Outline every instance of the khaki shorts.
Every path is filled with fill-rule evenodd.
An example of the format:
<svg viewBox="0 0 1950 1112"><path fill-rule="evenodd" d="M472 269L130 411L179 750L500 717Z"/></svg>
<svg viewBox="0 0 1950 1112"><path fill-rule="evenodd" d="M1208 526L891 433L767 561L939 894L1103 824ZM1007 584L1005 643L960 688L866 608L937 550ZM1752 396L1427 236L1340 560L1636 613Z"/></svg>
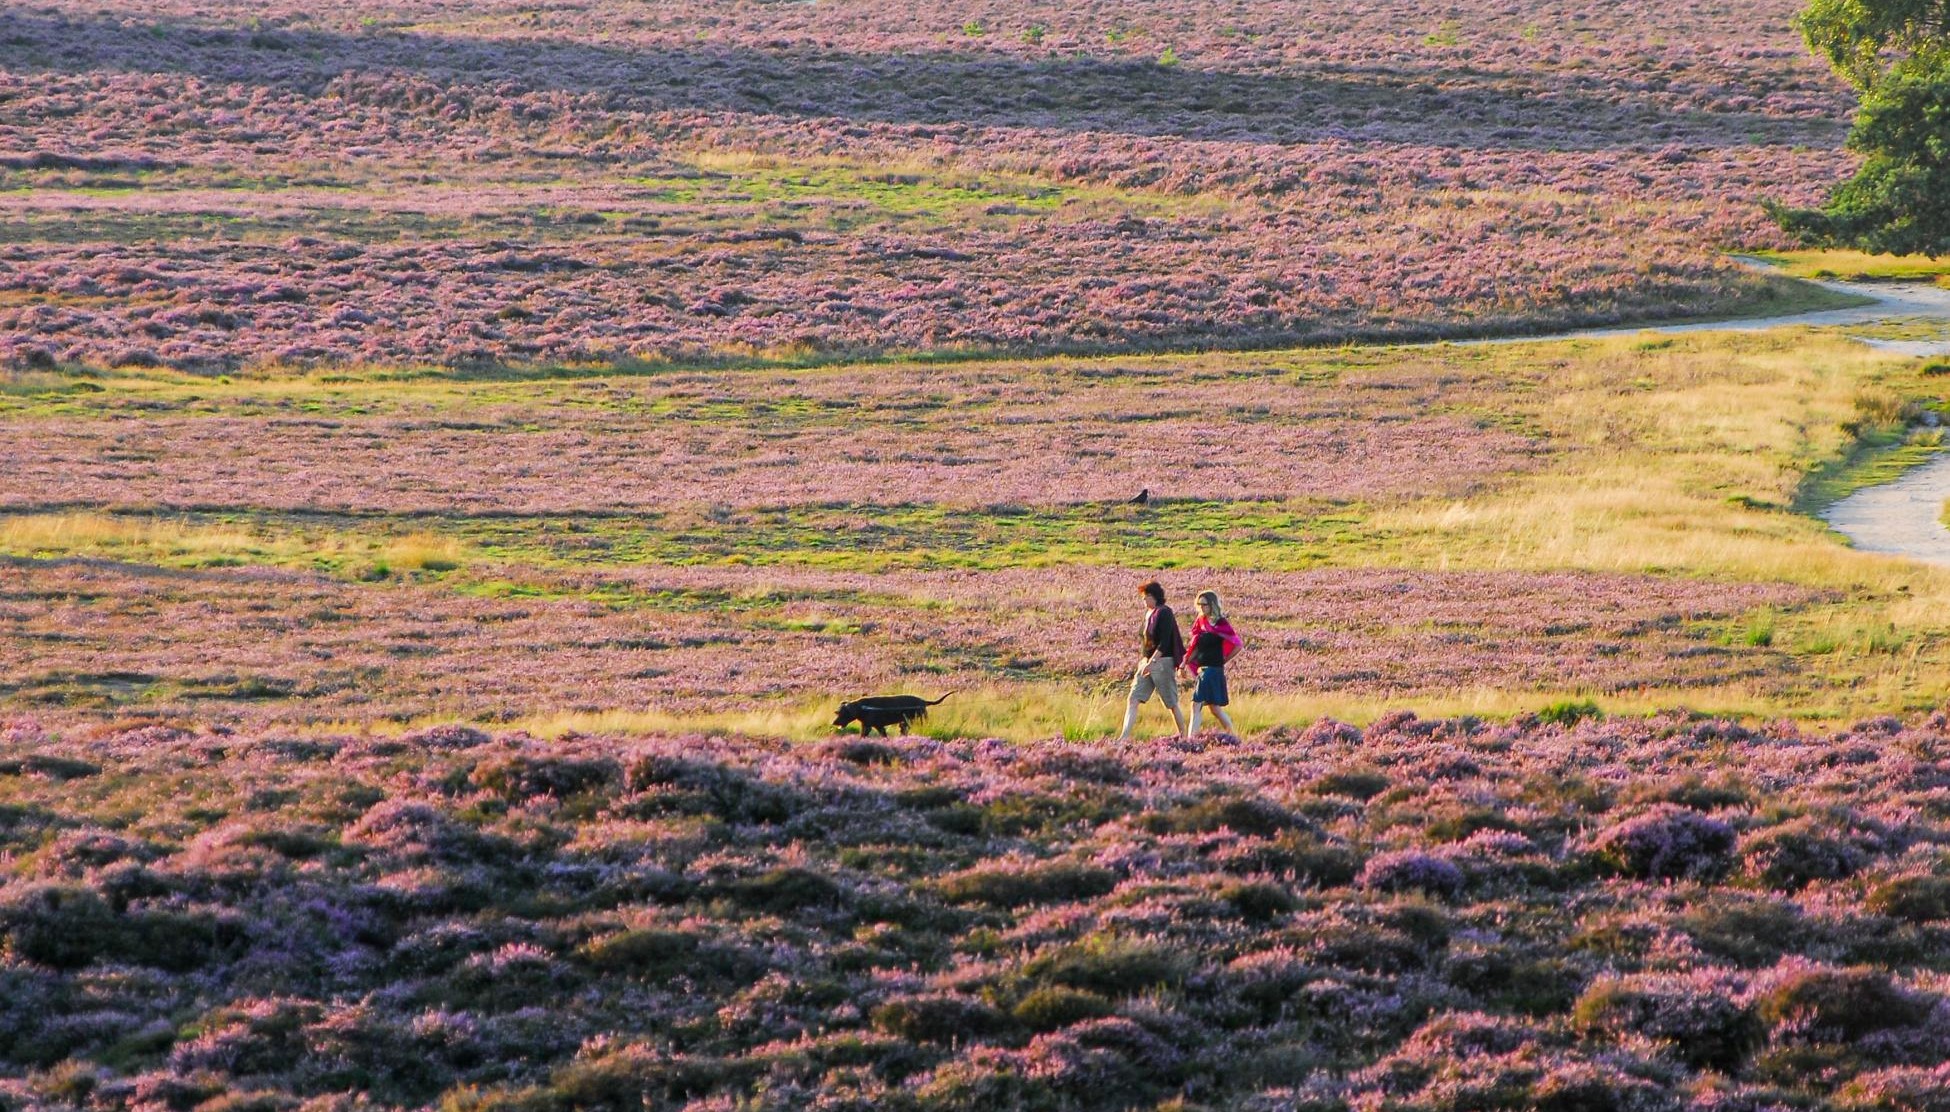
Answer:
<svg viewBox="0 0 1950 1112"><path fill-rule="evenodd" d="M1134 674L1129 696L1138 703L1147 702L1155 690L1161 701L1167 705L1177 705L1180 701L1175 665L1169 657L1162 657L1141 668Z"/></svg>

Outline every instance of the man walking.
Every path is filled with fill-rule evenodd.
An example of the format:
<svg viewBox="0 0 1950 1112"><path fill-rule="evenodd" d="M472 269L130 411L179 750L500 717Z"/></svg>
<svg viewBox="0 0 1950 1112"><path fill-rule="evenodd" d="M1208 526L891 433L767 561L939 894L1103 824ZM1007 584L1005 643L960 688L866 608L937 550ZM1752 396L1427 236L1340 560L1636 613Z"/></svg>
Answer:
<svg viewBox="0 0 1950 1112"><path fill-rule="evenodd" d="M1165 590L1154 580L1142 585L1139 590L1147 605L1147 614L1143 628L1142 655L1132 681L1122 730L1118 738L1119 742L1130 740L1135 726L1139 706L1148 700L1154 691L1172 712L1180 739L1186 737L1186 719L1180 703L1176 673L1187 651L1174 612L1165 603Z"/></svg>

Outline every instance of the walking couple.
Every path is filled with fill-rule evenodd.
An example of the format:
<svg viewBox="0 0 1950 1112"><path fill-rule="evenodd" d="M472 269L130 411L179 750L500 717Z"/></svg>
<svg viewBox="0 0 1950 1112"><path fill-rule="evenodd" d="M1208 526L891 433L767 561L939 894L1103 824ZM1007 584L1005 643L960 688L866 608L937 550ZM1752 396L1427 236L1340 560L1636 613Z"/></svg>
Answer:
<svg viewBox="0 0 1950 1112"><path fill-rule="evenodd" d="M1188 736L1186 717L1180 704L1177 671L1182 665L1195 678L1189 734L1199 731L1202 710L1209 706L1228 733L1238 734L1225 708L1229 703L1223 664L1241 648L1244 643L1224 614L1217 593L1207 589L1195 598L1199 615L1192 627L1189 649L1173 612L1165 603L1164 589L1154 580L1138 588L1147 608L1142 640L1143 654L1133 678L1119 741L1128 741L1132 736L1139 707L1155 692L1173 714L1180 738Z"/></svg>

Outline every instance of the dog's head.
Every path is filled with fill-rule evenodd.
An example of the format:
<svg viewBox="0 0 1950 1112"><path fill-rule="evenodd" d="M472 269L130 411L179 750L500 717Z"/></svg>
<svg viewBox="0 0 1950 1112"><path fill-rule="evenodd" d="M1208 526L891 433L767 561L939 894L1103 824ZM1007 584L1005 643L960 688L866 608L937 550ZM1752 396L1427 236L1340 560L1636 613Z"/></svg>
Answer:
<svg viewBox="0 0 1950 1112"><path fill-rule="evenodd" d="M839 705L833 725L834 729L841 729L860 720L860 704L856 701L851 702L843 702Z"/></svg>

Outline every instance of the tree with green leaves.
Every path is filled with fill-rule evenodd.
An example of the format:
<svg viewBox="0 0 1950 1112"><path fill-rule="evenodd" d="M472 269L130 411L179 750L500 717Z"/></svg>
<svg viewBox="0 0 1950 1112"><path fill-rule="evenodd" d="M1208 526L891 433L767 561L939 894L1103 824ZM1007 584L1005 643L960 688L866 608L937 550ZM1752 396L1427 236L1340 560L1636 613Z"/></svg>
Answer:
<svg viewBox="0 0 1950 1112"><path fill-rule="evenodd" d="M1847 146L1864 157L1856 176L1838 186L1821 209L1796 209L1770 203L1769 210L1785 228L1815 245L1851 247L1875 253L1950 255L1950 0L1814 0L1795 22L1809 46L1857 89L1862 99Z"/></svg>

